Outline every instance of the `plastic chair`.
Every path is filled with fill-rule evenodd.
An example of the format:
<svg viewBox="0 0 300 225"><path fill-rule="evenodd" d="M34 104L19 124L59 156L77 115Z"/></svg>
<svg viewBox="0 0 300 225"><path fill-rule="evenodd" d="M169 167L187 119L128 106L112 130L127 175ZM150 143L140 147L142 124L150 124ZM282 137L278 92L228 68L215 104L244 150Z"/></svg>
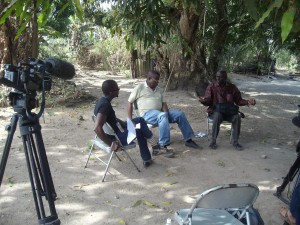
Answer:
<svg viewBox="0 0 300 225"><path fill-rule="evenodd" d="M109 146L105 143L96 135L92 141L92 144L89 151L88 158L85 165L85 169L87 167L89 160L92 154L95 155L93 156L107 166L106 167L104 174L102 178L102 182L104 182L107 173L109 173L109 168L112 160L115 155L119 161L122 161L118 155L117 156L117 152L123 151L132 163L139 173L141 171L140 170L132 159L127 151L129 149L135 148L136 144L135 143L123 146L116 151L112 150L112 146ZM109 124L105 123L103 127L104 132L108 135L114 136L116 140L120 140L116 134ZM109 154L109 158L107 162L103 159L102 159L97 155L93 152L95 146L96 146L105 153ZM93 121L95 120L95 116L93 116Z"/></svg>
<svg viewBox="0 0 300 225"><path fill-rule="evenodd" d="M250 215L250 211L259 194L259 190L257 186L253 184L225 184L210 189L206 191L199 195L194 203L190 209L181 209L175 212L175 219L179 225L209 225L213 224L224 225L228 224L235 225L240 225L244 224L251 225L256 225L251 222Z"/></svg>

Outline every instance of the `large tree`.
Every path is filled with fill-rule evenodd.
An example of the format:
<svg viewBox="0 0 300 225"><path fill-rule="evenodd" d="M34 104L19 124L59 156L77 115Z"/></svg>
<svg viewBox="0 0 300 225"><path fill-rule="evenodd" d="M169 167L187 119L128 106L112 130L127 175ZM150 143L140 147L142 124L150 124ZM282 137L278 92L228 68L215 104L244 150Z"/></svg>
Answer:
<svg viewBox="0 0 300 225"><path fill-rule="evenodd" d="M4 37L0 43L3 47L3 51L0 56L0 63L8 63L15 64L21 61L27 60L30 57L38 57L39 53L39 46L40 40L43 34L49 34L49 27L51 27L52 35L56 31L60 32L67 27L68 16L76 12L72 8L76 8L77 15L82 19L82 10L78 0L20 0L10 1L0 0L0 31Z"/></svg>
<svg viewBox="0 0 300 225"><path fill-rule="evenodd" d="M243 4L239 1L217 0L193 0L179 1L175 0L161 1L153 1L141 0L129 0L125 1L117 1L114 7L108 24L113 31L126 33L128 46L135 49L138 43L142 42L144 49L149 49L154 52L161 72L166 76L174 75L174 84L186 85L188 81L195 82L205 82L212 79L216 71L219 67L220 61L227 39L227 35L230 28L234 25L238 24L245 13ZM177 83L175 80L181 80Z"/></svg>

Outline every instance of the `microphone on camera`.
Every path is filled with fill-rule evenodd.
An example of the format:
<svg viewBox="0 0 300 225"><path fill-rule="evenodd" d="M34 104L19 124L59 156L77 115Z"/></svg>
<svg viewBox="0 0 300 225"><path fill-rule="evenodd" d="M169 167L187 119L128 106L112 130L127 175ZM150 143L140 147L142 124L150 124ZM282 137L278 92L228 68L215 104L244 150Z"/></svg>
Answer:
<svg viewBox="0 0 300 225"><path fill-rule="evenodd" d="M72 79L75 75L75 67L71 63L64 61L60 59L54 58L47 58L49 59L45 60L46 67L46 71L55 76L62 79L67 80Z"/></svg>

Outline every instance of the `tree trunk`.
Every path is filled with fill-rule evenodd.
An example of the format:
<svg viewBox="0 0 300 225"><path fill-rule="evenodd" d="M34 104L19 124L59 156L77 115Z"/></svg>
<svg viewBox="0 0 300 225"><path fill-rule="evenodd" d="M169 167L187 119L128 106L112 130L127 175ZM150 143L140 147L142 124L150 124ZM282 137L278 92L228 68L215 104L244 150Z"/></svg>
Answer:
<svg viewBox="0 0 300 225"><path fill-rule="evenodd" d="M181 45L181 52L179 53L172 54L177 62L170 63L175 65L174 69L171 68L174 74L170 83L170 89L185 88L189 86L189 84L194 84L204 82L206 73L205 50L201 42L202 36L200 31L199 33L199 28L203 26L204 21L205 9L205 5L202 1L201 9L202 9L200 14L196 13L194 9L190 8L185 8L181 10L179 21L179 31L182 38Z"/></svg>
<svg viewBox="0 0 300 225"><path fill-rule="evenodd" d="M217 20L217 24L215 30L213 41L212 48L208 62L208 75L210 79L214 78L216 73L219 68L219 63L220 57L224 48L225 43L229 27L226 5L227 5L227 0L215 0L216 10Z"/></svg>
<svg viewBox="0 0 300 225"><path fill-rule="evenodd" d="M36 1L34 0L32 1L33 7L33 16L31 20L32 28L32 51L31 56L35 58L37 58L39 53L39 42L38 31L37 14L38 9L37 9L36 5Z"/></svg>
<svg viewBox="0 0 300 225"><path fill-rule="evenodd" d="M0 39L1 43L0 45L3 46L3 52L1 55L0 62L3 64L12 64L16 65L20 62L27 62L30 57L38 57L38 47L39 49L38 40L38 34L37 19L36 15L31 21L26 28L22 33L19 38L15 40L17 32L20 27L19 18L18 20L13 13L9 18L7 18L4 24L0 28L3 35L5 37ZM0 6L1 12L8 5L5 0L1 0Z"/></svg>
<svg viewBox="0 0 300 225"><path fill-rule="evenodd" d="M132 50L131 55L131 69L132 75L131 73L131 78L137 78L138 76L138 70L137 61L138 57L137 50Z"/></svg>

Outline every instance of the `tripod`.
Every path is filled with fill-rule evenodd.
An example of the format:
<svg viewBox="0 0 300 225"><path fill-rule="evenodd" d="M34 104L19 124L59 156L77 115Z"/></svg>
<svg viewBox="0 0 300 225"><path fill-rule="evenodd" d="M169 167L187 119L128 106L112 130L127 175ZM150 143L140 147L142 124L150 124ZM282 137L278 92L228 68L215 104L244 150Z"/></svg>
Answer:
<svg viewBox="0 0 300 225"><path fill-rule="evenodd" d="M288 173L287 174L284 178L282 184L276 189L276 193L274 193L275 196L288 205L290 204L289 200L283 197L282 194L282 193L288 184L292 181L293 181L297 174L298 174L297 179L296 177L295 187L299 184L300 180L300 172L299 174L300 168L300 153L298 153L297 158L293 164L290 168Z"/></svg>
<svg viewBox="0 0 300 225"><path fill-rule="evenodd" d="M17 104L13 106L16 113L12 116L10 124L6 128L8 134L4 149L0 167L0 187L2 182L5 168L13 138L18 122L19 122L20 133L22 139L31 186L36 209L38 220L38 224L53 225L59 225L60 221L57 215L54 202L57 196L55 190L48 162L44 144L41 132L41 127L39 123L39 116L30 112L27 109L29 104L36 101L34 97L29 96L18 93L12 93L11 102L15 103ZM44 201L45 199L48 203L47 214L44 205Z"/></svg>

